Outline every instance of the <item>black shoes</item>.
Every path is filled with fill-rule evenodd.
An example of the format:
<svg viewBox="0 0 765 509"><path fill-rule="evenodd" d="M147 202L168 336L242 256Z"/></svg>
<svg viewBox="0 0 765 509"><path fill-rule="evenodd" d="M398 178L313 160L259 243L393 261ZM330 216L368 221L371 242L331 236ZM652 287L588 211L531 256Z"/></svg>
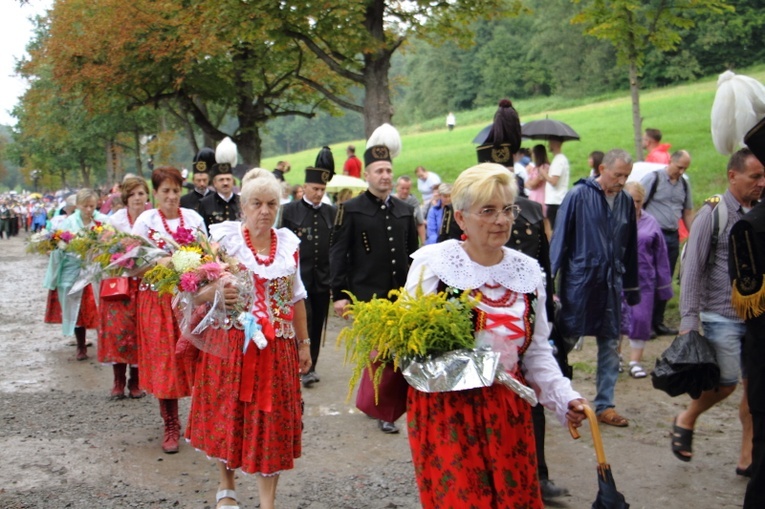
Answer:
<svg viewBox="0 0 765 509"><path fill-rule="evenodd" d="M552 480L546 479L541 479L540 482L541 493L543 501L547 502L551 499L569 495L569 491L567 488L563 487L556 486Z"/></svg>
<svg viewBox="0 0 765 509"><path fill-rule="evenodd" d="M378 420L378 425L381 431L387 434L395 434L399 433L399 430L395 424L396 423Z"/></svg>
<svg viewBox="0 0 765 509"><path fill-rule="evenodd" d="M307 373L301 377L301 381L304 388L310 388L315 382L320 382L320 378L314 371Z"/></svg>
<svg viewBox="0 0 765 509"><path fill-rule="evenodd" d="M659 324L653 328L657 335L662 336L676 336L680 332L676 329L668 328L665 324Z"/></svg>

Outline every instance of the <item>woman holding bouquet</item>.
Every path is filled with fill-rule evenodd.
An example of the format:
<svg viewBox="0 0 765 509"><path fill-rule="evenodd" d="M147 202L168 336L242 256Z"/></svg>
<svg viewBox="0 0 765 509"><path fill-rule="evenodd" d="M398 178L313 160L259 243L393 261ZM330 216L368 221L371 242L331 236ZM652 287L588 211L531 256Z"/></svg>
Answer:
<svg viewBox="0 0 765 509"><path fill-rule="evenodd" d="M273 509L279 473L293 468L294 459L301 455L302 403L300 392L300 375L308 372L311 361L304 300L306 296L298 265L299 239L288 228L272 229L280 202L281 186L269 171L257 168L246 173L242 183L241 199L244 221L219 223L211 226L211 235L229 255L235 258L249 270L239 273L254 278L254 295L240 296L240 290L230 283L223 288L229 321L228 328L208 328L197 368L186 437L191 445L218 460L220 479L216 498L220 507L236 507L235 472L238 468L248 474L257 474L261 509ZM241 329L239 318L243 314L247 315L260 331L251 338ZM198 301L211 301L216 285L210 284L198 292Z"/></svg>
<svg viewBox="0 0 765 509"><path fill-rule="evenodd" d="M136 277L128 277L128 295L122 299L104 299L102 291L99 303L100 320L98 358L99 362L112 364L114 379L111 397L115 399L125 398L126 383L127 385L129 398L142 398L146 393L139 387L138 350L136 316L137 298L140 279ZM137 219L144 212L149 193L148 186L143 178L129 177L121 184L119 197L125 207L118 210L109 216L108 223L119 232L130 234ZM126 376L128 364L130 368L130 379L127 383Z"/></svg>
<svg viewBox="0 0 765 509"><path fill-rule="evenodd" d="M69 293L80 275L81 259L72 253L66 253L61 249L56 249L51 253L44 285L49 290L44 323L61 323L64 336L75 335L77 349L76 360L87 360L86 329L97 329L99 318L92 285L88 284L83 290L71 294ZM96 211L98 195L93 189L83 188L76 195L76 210L61 223L60 229L75 234L83 230L89 230L101 224L107 217Z"/></svg>
<svg viewBox="0 0 765 509"><path fill-rule="evenodd" d="M138 366L141 377L141 384L144 389L158 398L161 415L165 424L162 448L165 453L177 453L180 434L180 424L178 414L178 398L190 395L191 379L180 359L176 358L176 344L180 336L179 325L173 312L171 294L160 295L149 285L142 283L139 288L137 300ZM183 178L179 170L172 167L159 167L153 171L151 179L157 208L144 211L135 221L131 232L148 240L158 248L166 249L170 255L180 239L193 238L193 231L205 229L202 217L193 210L180 208L180 200ZM167 259L163 259L158 263L165 263Z"/></svg>
<svg viewBox="0 0 765 509"><path fill-rule="evenodd" d="M463 241L451 240L422 248L413 254L406 289L413 295L420 284L425 293L444 291L448 288L470 291L479 300L474 312L477 343L501 352L502 367L508 374L534 389L541 403L555 412L562 424L570 421L577 427L584 417L583 406L585 402L562 375L548 342L549 328L545 305L545 282L538 263L533 259L506 247L518 207L514 204L517 194L516 179L503 165L484 163L464 171L453 184L452 197L455 219L464 232ZM537 473L535 445L530 406L520 396L503 385L496 383L489 387L452 392L424 393L409 387L408 406L409 439L423 508L464 507L504 508L508 507L543 508Z"/></svg>

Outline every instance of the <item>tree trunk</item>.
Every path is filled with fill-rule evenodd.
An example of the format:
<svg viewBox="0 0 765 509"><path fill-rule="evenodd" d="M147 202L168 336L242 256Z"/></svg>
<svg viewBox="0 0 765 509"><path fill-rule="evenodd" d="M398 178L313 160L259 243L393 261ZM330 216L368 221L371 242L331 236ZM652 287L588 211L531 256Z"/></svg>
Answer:
<svg viewBox="0 0 765 509"><path fill-rule="evenodd" d="M259 133L259 127L256 125L252 125L242 132L235 140L237 145L238 151L243 160L239 162L257 167L260 167L262 152L262 140Z"/></svg>
<svg viewBox="0 0 765 509"><path fill-rule="evenodd" d="M83 187L90 188L90 179L91 169L86 163L81 156L79 163L80 163L80 169Z"/></svg>
<svg viewBox="0 0 765 509"><path fill-rule="evenodd" d="M635 148L635 161L641 161L645 158L643 156L642 139L642 120L640 112L639 95L639 80L637 66L634 60L629 64L629 74L630 88L632 103L633 128Z"/></svg>
<svg viewBox="0 0 765 509"><path fill-rule="evenodd" d="M364 54L364 85L365 89L364 106L365 132L367 139L371 136L372 132L383 123L390 122L393 115L393 111L391 103L388 76L392 51L389 47L390 43L385 41L384 20L385 0L372 0L368 5L365 20L365 26L372 39L380 43L379 49Z"/></svg>
<svg viewBox="0 0 765 509"><path fill-rule="evenodd" d="M139 177L144 177L142 169L141 153L141 149L140 136L137 128L134 131L135 158L136 172Z"/></svg>

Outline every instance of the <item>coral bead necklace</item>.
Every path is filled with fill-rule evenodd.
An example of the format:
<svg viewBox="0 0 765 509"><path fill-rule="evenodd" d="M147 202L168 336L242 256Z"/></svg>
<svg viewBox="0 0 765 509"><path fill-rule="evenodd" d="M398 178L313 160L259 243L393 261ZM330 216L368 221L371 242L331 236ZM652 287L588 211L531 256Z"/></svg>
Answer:
<svg viewBox="0 0 765 509"><path fill-rule="evenodd" d="M243 230L243 234L246 244L253 254L257 263L265 266L269 266L274 262L276 253L277 243L277 239L275 231L271 228L270 233L270 249L268 258L264 260L261 260L258 255L259 251L253 246L248 228L244 225Z"/></svg>
<svg viewBox="0 0 765 509"><path fill-rule="evenodd" d="M167 219L161 209L157 209L162 222L164 228L167 233L172 235L173 232L171 231L167 221ZM179 215L180 221L179 228L185 228L185 224L183 216L179 210Z"/></svg>

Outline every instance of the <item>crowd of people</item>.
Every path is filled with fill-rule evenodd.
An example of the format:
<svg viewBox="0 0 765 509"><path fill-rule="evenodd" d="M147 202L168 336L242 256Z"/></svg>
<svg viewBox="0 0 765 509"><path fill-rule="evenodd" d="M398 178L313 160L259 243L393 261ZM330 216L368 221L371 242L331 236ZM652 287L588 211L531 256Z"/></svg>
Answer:
<svg viewBox="0 0 765 509"><path fill-rule="evenodd" d="M616 385L624 356L628 357L627 373L635 379L646 378L642 352L651 338L702 330L716 352L721 372L719 387L694 399L675 417L668 449L682 462L693 460L693 430L701 414L733 393L742 376L742 344L760 315L753 312L746 323L734 302L733 266L739 276L757 264L741 262L740 256L753 256L752 235L743 239L747 249L732 251L727 240L734 226L748 220L760 236L756 204L765 189L762 138L733 153L727 167L728 189L704 203L696 215L687 171L692 157L685 149L670 153L658 129L646 129L643 145L660 168L629 182L634 160L624 149L590 152L590 175L569 186L571 172L561 137L523 148L519 115L509 101L502 100L487 138L477 149L477 163L449 183L423 165L394 179L393 161L402 148L396 129L385 123L370 136L361 161L349 145L343 173L365 178L368 189L354 196L325 195L336 166L328 146L321 149L314 165L305 169L303 182L285 194L284 176L292 167L282 160L274 171L252 169L236 183L236 147L228 139L195 155L188 193L180 170L165 166L153 170L150 181L129 174L110 194L83 188L63 201L59 210L46 196L0 203L3 233L47 227L76 233L103 224L141 237L168 253L153 263L169 264L173 243L156 242L187 230L203 232L244 266L253 280L246 297L233 281L225 284L220 295L211 284L195 293L192 305L205 307L221 298L229 318L208 328L204 341L184 335L171 298L141 279L148 268L129 274L129 289L122 299L104 299L91 284L72 292L81 266L76 258L60 252L52 252L44 284L49 290L44 321L61 324L63 334L76 336L76 359L88 359L86 329L98 329L98 360L113 366L112 398L140 398L149 393L157 399L164 424L163 451L177 453L182 433L191 445L217 462L219 478L216 507L237 508L235 470L257 475L261 508L274 508L279 475L301 456L302 389L314 390L322 379L317 369L330 309L347 320L351 296L361 302L386 298L393 289L434 293L449 289L469 292L476 300L474 333L502 350L502 369L535 392L537 406L499 384L464 391L428 393L408 387L406 423L422 507L539 507L569 491L550 480L544 452L545 406L563 425L580 426L588 403L572 386L567 354L583 336L594 336L597 347L594 411L600 424L627 428L630 419L616 410ZM736 474L751 477L746 507L757 507L762 496L753 482L761 476L763 429L759 403L750 405L751 392L741 400L742 443ZM681 269L679 331L665 323L666 302L672 298L682 227L690 231ZM184 427L178 408L178 398L191 397L191 409ZM398 423L379 420L377 426L385 434L399 433ZM237 321L243 301L252 315L252 324ZM748 339L749 351L760 347Z"/></svg>

